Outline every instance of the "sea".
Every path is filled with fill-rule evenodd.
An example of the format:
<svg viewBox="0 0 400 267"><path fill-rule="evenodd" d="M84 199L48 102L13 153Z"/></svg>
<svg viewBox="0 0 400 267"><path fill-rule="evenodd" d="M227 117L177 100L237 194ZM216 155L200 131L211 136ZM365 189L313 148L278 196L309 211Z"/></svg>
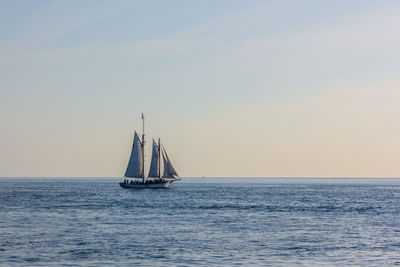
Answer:
<svg viewBox="0 0 400 267"><path fill-rule="evenodd" d="M121 189L116 178L0 178L0 266L389 266L400 265L400 179L266 178L186 178L172 184L169 189Z"/></svg>

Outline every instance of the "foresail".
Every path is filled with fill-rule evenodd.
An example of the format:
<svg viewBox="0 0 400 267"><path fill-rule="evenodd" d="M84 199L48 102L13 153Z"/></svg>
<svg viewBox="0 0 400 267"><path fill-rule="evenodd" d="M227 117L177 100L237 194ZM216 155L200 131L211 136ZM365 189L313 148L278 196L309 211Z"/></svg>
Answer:
<svg viewBox="0 0 400 267"><path fill-rule="evenodd" d="M162 154L163 158L164 168L163 178L173 178L178 175L169 158L164 147L163 148Z"/></svg>
<svg viewBox="0 0 400 267"><path fill-rule="evenodd" d="M133 146L132 149L131 154L128 165L126 170L125 177L129 177L138 178L142 177L143 172L142 165L142 151L140 139L135 130Z"/></svg>
<svg viewBox="0 0 400 267"><path fill-rule="evenodd" d="M152 152L150 168L148 177L159 177L159 150L158 146L154 140L153 138L153 141Z"/></svg>

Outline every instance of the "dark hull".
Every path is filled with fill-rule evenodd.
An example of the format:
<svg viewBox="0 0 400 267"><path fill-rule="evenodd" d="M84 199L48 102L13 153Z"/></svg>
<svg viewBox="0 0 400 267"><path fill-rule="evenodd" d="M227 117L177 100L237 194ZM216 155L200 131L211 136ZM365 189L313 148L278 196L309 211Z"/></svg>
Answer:
<svg viewBox="0 0 400 267"><path fill-rule="evenodd" d="M173 181L164 181L166 182L154 183L136 183L132 184L128 183L124 183L120 182L119 184L122 188L131 189L144 189L148 188L151 189L164 188L168 188L172 182Z"/></svg>

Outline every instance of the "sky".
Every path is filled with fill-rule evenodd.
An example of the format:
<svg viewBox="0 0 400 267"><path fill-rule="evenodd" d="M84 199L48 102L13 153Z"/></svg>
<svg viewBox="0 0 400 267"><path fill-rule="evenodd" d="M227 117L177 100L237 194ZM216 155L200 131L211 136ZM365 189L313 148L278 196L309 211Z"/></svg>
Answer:
<svg viewBox="0 0 400 267"><path fill-rule="evenodd" d="M134 129L141 132L141 113L145 113L147 140L160 137L181 177L400 177L400 1L321 1L317 0L247 1L224 0L214 1L134 1L70 0L8 1L0 0L0 177L120 177L124 174L131 148ZM146 165L151 160L147 152Z"/></svg>

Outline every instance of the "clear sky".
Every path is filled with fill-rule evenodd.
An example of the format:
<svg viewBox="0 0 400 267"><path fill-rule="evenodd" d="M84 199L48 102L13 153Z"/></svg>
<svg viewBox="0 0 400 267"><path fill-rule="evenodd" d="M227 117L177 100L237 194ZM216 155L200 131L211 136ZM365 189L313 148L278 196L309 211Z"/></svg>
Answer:
<svg viewBox="0 0 400 267"><path fill-rule="evenodd" d="M344 177L400 177L400 1L296 1L223 1L134 1L68 0L61 1L0 1L0 176L123 176L129 156L134 129L140 129L140 115L143 111L147 117L149 138L161 136L167 150L181 176Z"/></svg>

